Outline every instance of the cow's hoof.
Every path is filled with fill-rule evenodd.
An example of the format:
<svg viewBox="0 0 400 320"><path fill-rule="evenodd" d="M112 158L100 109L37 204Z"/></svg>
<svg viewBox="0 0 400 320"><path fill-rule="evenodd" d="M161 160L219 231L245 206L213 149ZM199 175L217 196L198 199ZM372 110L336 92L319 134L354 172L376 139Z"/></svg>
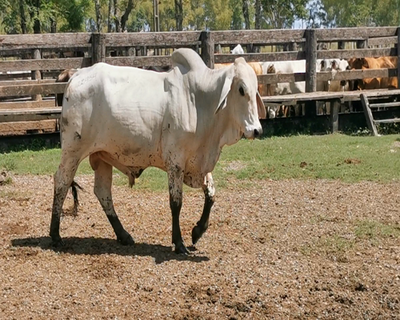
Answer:
<svg viewBox="0 0 400 320"><path fill-rule="evenodd" d="M187 249L183 243L178 243L180 244L175 245L175 253L179 254L188 255L189 253L188 249Z"/></svg>
<svg viewBox="0 0 400 320"><path fill-rule="evenodd" d="M193 245L197 243L197 242L202 236L204 232L204 230L197 225L192 229L192 241Z"/></svg>
<svg viewBox="0 0 400 320"><path fill-rule="evenodd" d="M129 233L127 233L123 236L119 237L117 237L117 241L123 245L134 245L134 243L135 243L133 238L132 237Z"/></svg>

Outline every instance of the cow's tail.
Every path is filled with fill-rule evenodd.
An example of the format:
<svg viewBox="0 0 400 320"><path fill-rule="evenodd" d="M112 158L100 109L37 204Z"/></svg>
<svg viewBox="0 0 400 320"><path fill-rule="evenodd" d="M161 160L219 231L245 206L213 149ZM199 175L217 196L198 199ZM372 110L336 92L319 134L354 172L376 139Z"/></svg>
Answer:
<svg viewBox="0 0 400 320"><path fill-rule="evenodd" d="M71 189L74 201L74 204L73 215L75 215L76 217L77 213L79 204L78 195L78 189L82 190L83 192L83 189L79 184L74 181L73 181L71 185Z"/></svg>

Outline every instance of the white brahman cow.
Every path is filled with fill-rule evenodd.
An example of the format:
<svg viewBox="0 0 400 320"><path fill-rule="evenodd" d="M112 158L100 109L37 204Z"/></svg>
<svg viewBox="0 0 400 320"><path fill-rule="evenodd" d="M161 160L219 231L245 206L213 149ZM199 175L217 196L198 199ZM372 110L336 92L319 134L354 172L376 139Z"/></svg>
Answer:
<svg viewBox="0 0 400 320"><path fill-rule="evenodd" d="M90 165L95 172L94 191L112 226L119 242L126 245L133 244L134 240L122 225L114 209L111 192L113 166L128 176L130 185L134 184L136 178L148 167L157 167L167 172L168 177L170 206L172 214L172 242L175 246L175 253L188 254L181 235L179 217L182 204L182 188L184 183L193 188L203 188L205 200L202 216L192 231L192 243L196 243L208 227L210 210L214 202L215 190L211 173L219 158L223 146L235 144L242 136L252 139L261 135L262 128L258 117L265 118L265 109L257 90L257 79L253 70L242 58L238 58L231 66L217 70L208 69L197 53L190 49L178 49L172 55L172 71L161 73L130 67L120 67L99 63L91 67L78 70L71 78L65 89L61 117L61 162L54 178L54 194L50 234L54 245L63 244L59 232L61 211L69 187L77 187L73 180L80 161L89 156Z"/></svg>

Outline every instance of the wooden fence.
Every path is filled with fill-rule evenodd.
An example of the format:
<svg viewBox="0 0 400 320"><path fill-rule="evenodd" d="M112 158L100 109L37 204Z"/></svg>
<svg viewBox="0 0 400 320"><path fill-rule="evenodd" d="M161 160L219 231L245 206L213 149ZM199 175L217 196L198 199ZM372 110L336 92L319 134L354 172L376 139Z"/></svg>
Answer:
<svg viewBox="0 0 400 320"><path fill-rule="evenodd" d="M55 83L56 76L64 69L86 67L101 61L114 65L122 65L138 67L164 67L170 64L170 55L173 50L180 47L189 47L197 51L209 67L213 67L214 63L222 63L233 62L236 57L244 56L247 61L277 61L306 59L306 72L291 74L269 74L259 76L259 83L268 84L282 82L305 81L307 93L315 92L317 81L332 80L332 72L316 72L316 59L340 58L344 59L379 56L400 56L400 27L377 27L375 28L351 28L329 29L211 31L128 33L74 33L52 34L0 35L0 135L20 134L57 131L60 108L55 105L54 95L63 92L66 83ZM342 71L335 74L335 80L351 80L367 78L395 76L400 77L400 58L397 68L388 69ZM228 51L239 43L247 52L243 55L233 55ZM319 50L324 44L329 50Z"/></svg>

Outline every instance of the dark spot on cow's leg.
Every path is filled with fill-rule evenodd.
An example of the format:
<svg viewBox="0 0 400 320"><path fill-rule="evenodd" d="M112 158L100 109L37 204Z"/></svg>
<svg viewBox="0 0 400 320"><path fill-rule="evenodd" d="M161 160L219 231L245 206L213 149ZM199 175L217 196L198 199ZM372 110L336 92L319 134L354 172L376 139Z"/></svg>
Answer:
<svg viewBox="0 0 400 320"><path fill-rule="evenodd" d="M183 193L183 182L184 174L182 169L176 164L172 164L168 171L169 191L169 195L170 207L172 215L172 243L174 244L176 253L185 255L190 254L188 250L185 246L182 238L179 219L181 209L182 205Z"/></svg>
<svg viewBox="0 0 400 320"><path fill-rule="evenodd" d="M181 233L179 221L179 217L182 204L182 201L178 202L171 200L170 201L170 205L172 213L172 242L175 246L175 253L187 255L189 252L185 245L184 245Z"/></svg>
<svg viewBox="0 0 400 320"><path fill-rule="evenodd" d="M52 246L55 247L60 247L64 245L61 237L59 232L60 220L60 215L58 214L53 213L52 215L50 229L50 236L52 240Z"/></svg>
<svg viewBox="0 0 400 320"><path fill-rule="evenodd" d="M205 201L202 215L200 219L195 226L192 231L192 243L196 245L197 242L202 236L207 229L209 224L209 220L210 212L215 200L213 195L212 197L209 193L205 192Z"/></svg>
<svg viewBox="0 0 400 320"><path fill-rule="evenodd" d="M112 226L117 237L117 241L121 243L123 245L134 245L134 241L132 237L123 227L117 215L107 215L107 217L109 221Z"/></svg>

